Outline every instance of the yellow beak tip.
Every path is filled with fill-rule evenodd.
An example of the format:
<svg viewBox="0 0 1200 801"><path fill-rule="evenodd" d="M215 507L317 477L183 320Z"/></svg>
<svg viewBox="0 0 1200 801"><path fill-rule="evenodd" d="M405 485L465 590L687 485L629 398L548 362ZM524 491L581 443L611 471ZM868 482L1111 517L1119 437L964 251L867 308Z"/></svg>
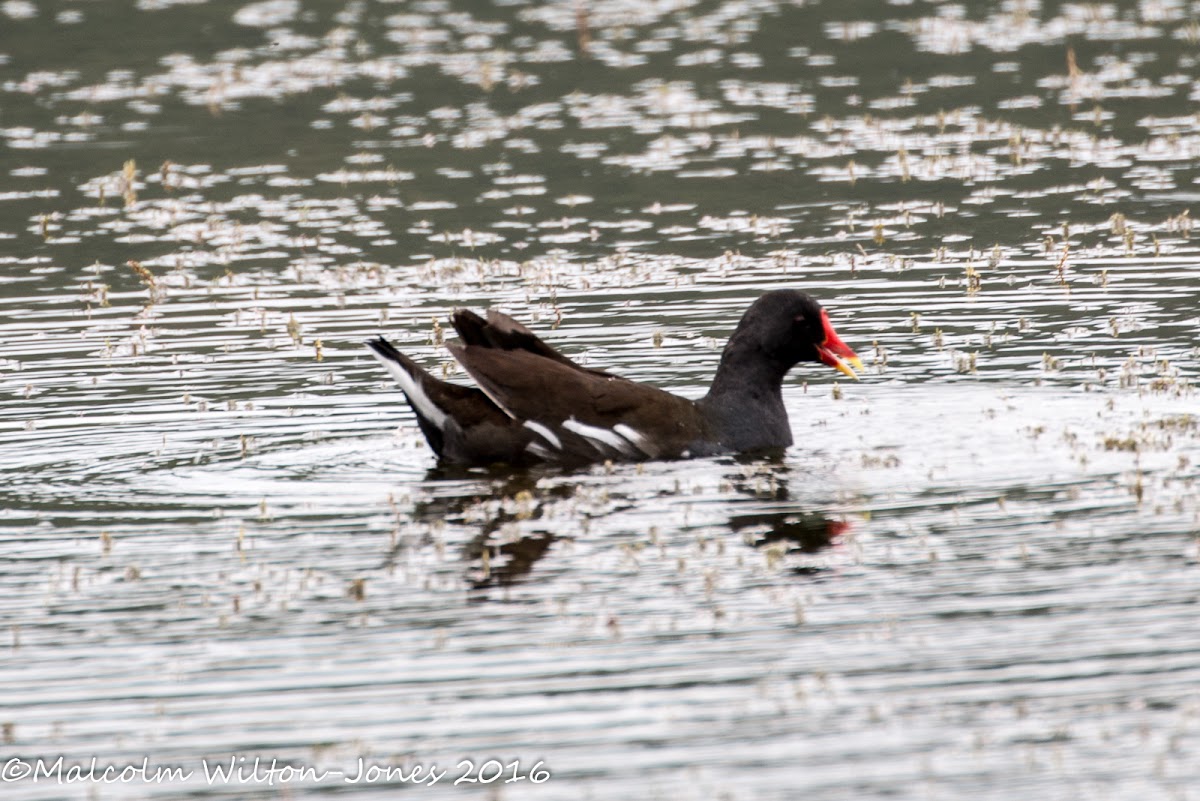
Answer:
<svg viewBox="0 0 1200 801"><path fill-rule="evenodd" d="M860 358L856 356L848 359L839 359L835 367L839 371L851 378L855 380L859 380L858 376L855 371L855 368L860 371L864 369Z"/></svg>

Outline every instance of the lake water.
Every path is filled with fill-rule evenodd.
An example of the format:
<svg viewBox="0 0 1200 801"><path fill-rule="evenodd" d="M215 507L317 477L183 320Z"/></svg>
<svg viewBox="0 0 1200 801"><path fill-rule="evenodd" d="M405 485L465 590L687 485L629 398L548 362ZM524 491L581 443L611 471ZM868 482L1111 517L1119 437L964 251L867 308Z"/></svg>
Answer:
<svg viewBox="0 0 1200 801"><path fill-rule="evenodd" d="M1194 4L1161 0L1092 4L896 2L370 2L141 0L125 5L8 0L0 5L0 727L6 799L390 799L408 783L421 799L1191 799L1200 791L1200 400L1200 253L1190 220L1200 195L1200 32ZM576 359L693 397L703 394L726 336L758 293L787 285L816 294L868 368L856 384L821 366L800 366L784 387L796 443L781 459L725 458L565 471L439 470L402 396L360 343L380 332L431 369L465 382L440 344L453 308L503 308Z"/></svg>

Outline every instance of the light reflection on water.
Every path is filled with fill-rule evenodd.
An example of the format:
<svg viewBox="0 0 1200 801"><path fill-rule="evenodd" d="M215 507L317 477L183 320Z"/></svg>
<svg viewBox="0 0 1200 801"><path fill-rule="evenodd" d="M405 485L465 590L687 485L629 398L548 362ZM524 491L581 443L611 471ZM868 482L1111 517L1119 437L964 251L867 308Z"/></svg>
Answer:
<svg viewBox="0 0 1200 801"><path fill-rule="evenodd" d="M1194 24L1181 4L870 6L848 13L830 4L645 4L505 5L483 11L437 2L388 7L153 2L124 15L4 4L0 42L0 137L13 155L0 191L0 608L6 632L0 736L12 754L188 765L236 754L353 771L360 756L385 764L544 759L554 779L505 787L508 796L547 798L1139 797L1184 798L1197 776L1196 547L1198 264L1188 209L1195 196ZM731 327L757 293L783 284L816 292L869 367L862 383L838 386L820 369L800 368L784 390L798 444L783 457L519 473L438 470L403 401L359 343L381 330L425 364L462 379L437 343L452 308L501 306L583 361L698 397ZM119 787L121 797L392 797L397 785L207 786L194 782ZM5 798L84 798L95 788L16 782ZM145 33L136 62L95 47L125 25Z"/></svg>

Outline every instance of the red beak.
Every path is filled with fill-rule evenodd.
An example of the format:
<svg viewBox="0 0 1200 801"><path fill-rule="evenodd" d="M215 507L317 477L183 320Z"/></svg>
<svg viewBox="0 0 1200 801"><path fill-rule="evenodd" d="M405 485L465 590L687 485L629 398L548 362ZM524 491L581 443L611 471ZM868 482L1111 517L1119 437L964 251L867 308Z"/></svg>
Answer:
<svg viewBox="0 0 1200 801"><path fill-rule="evenodd" d="M826 311L822 310L821 315L824 331L824 339L817 347L817 352L821 362L834 368L857 381L857 376L853 368L863 369L862 362L852 349L843 342L834 329Z"/></svg>

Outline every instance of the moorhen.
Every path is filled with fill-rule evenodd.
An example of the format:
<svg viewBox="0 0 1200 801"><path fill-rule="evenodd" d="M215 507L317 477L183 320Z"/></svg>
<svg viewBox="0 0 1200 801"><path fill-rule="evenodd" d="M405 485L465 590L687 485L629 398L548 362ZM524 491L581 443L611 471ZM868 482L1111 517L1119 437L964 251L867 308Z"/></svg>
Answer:
<svg viewBox="0 0 1200 801"><path fill-rule="evenodd" d="M822 362L856 379L853 368L863 369L858 356L838 337L826 313L814 298L793 289L766 292L749 307L726 345L708 395L694 401L599 370L582 366L551 348L524 326L504 314L489 310L486 320L468 310L455 311L451 320L462 342L446 346L479 387L461 386L437 379L381 337L366 343L401 387L431 448L444 463L466 465L555 463L580 464L609 460L678 459L716 454L786 448L794 442L781 395L781 382L791 367L801 361Z"/></svg>

